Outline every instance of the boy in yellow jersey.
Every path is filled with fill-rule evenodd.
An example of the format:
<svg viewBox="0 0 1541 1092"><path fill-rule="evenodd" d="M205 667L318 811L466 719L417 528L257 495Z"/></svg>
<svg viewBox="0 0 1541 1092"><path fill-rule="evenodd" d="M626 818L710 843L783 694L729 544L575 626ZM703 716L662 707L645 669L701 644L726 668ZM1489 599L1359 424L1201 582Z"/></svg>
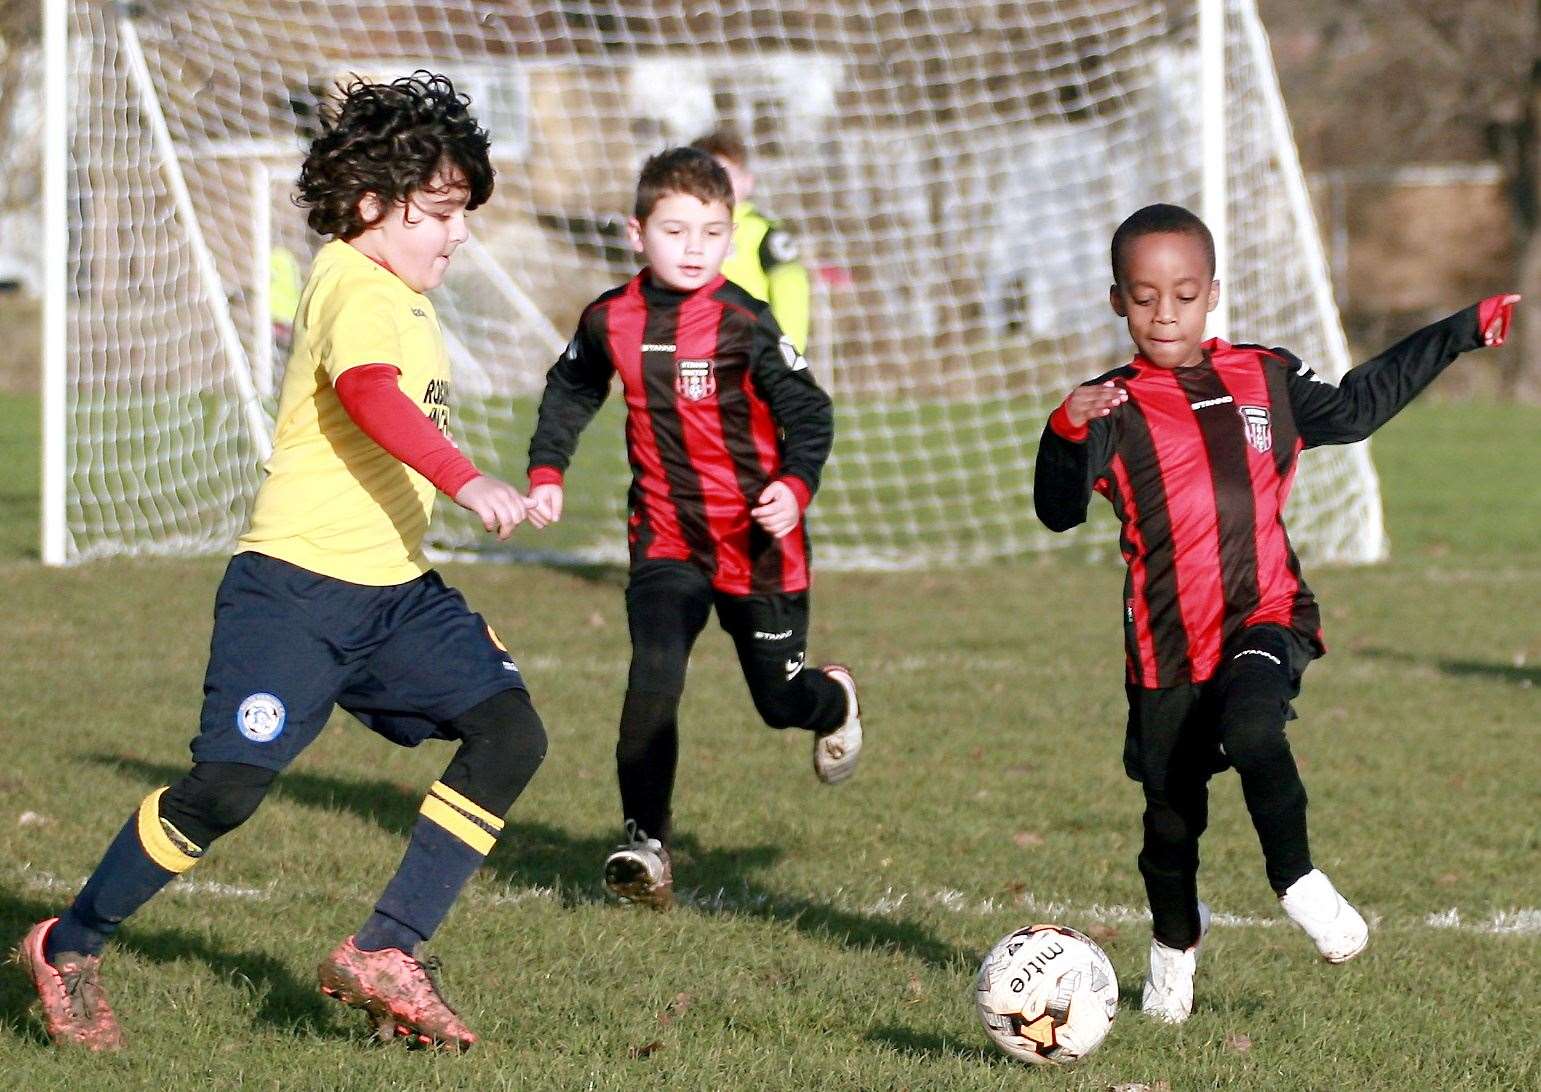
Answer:
<svg viewBox="0 0 1541 1092"><path fill-rule="evenodd" d="M418 952L495 842L508 810L545 757L546 737L517 667L486 623L431 569L420 550L437 489L450 496L504 539L525 516L523 498L512 486L479 472L447 439L451 379L444 342L428 292L440 284L454 249L467 238L466 213L485 203L494 186L486 136L446 78L421 72L387 85L353 82L310 149L299 181L311 228L334 239L319 251L298 305L293 350L282 387L273 451L251 520L218 590L203 710L190 773L142 801L68 910L31 928L16 954L39 996L50 1038L96 1050L116 1049L122 1039L99 979L100 952L124 920L253 813L276 776L317 736L337 703L392 742L413 747L429 737L457 741L458 751L424 800L403 860L369 918L319 965L322 992L368 1012L378 1035L465 1050L476 1038L444 1000Z"/></svg>
<svg viewBox="0 0 1541 1092"><path fill-rule="evenodd" d="M756 298L769 303L778 326L799 352L806 352L810 319L810 281L806 268L800 263L796 240L776 223L761 213L750 200L755 190L755 176L749 168L747 150L741 138L728 130L718 130L693 142L691 146L712 156L725 169L734 190L733 224L734 228L733 250L722 265L721 274Z"/></svg>

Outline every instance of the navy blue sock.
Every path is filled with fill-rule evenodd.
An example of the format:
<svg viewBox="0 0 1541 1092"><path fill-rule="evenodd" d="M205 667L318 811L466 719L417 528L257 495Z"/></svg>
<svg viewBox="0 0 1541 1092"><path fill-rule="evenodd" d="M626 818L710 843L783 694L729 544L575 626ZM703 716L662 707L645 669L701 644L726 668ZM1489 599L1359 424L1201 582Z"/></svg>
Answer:
<svg viewBox="0 0 1541 1092"><path fill-rule="evenodd" d="M410 952L413 946L433 936L462 889L486 857L502 827L503 821L439 782L434 785L415 824L403 860L369 918L355 935L355 945L366 952L392 946Z"/></svg>
<svg viewBox="0 0 1541 1092"><path fill-rule="evenodd" d="M77 952L88 955L98 955L123 922L201 856L201 849L182 839L176 840L159 818L158 803L162 789L147 797L138 810L118 833L90 878L48 935L44 956L52 963L59 952Z"/></svg>

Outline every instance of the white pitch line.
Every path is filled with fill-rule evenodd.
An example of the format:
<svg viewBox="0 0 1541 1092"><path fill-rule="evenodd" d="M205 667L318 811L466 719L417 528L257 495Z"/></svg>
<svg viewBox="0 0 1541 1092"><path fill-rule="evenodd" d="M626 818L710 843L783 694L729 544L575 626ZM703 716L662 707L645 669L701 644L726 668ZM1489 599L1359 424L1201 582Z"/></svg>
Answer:
<svg viewBox="0 0 1541 1092"><path fill-rule="evenodd" d="M822 903L827 909L873 917L895 917L908 907L975 917L993 916L1013 910L1040 919L1070 923L1139 924L1151 921L1148 909L1096 903L1078 904L1040 898L1028 892L1011 899L975 898L951 888L906 892L887 888L880 897L851 898L839 887ZM1541 936L1541 909L1521 908L1475 917L1455 907L1429 914L1417 921L1369 914L1372 927L1411 928L1500 936ZM751 892L733 893L722 887L713 892L691 889L676 891L676 901L709 913L758 912L779 909L792 913L818 906L813 900ZM173 882L167 892L220 899L265 901L286 896L275 880L260 888L183 877ZM507 887L492 893L473 888L465 895L466 902L483 907L506 907L528 901L559 901L562 893L555 887L543 886ZM19 867L23 888L70 894L82 887L84 878L71 884L29 865ZM1276 928L1290 924L1284 916L1272 917L1215 912L1213 923L1227 927Z"/></svg>

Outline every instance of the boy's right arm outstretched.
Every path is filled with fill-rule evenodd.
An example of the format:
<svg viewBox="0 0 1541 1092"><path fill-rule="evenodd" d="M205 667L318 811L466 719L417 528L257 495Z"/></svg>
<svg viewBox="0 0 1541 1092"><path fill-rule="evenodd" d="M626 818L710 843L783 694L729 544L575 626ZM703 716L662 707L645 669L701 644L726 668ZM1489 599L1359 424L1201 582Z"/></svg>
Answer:
<svg viewBox="0 0 1541 1092"><path fill-rule="evenodd" d="M608 395L613 366L609 357L586 331L588 314L584 315L571 342L549 371L529 447L528 475L530 486L528 517L534 526L540 528L561 519L564 498L563 477L577 446L579 435L596 414Z"/></svg>

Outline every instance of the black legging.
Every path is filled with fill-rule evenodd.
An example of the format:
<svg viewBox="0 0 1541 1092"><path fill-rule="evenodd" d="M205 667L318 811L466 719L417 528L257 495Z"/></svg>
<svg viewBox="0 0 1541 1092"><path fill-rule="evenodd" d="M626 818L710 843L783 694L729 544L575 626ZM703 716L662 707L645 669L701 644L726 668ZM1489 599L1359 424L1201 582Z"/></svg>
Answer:
<svg viewBox="0 0 1541 1092"><path fill-rule="evenodd" d="M1244 799L1262 848L1268 882L1278 895L1311 870L1306 818L1307 797L1285 734L1290 701L1299 687L1276 627L1259 627L1238 648L1254 650L1226 660L1215 676L1203 685L1139 692L1139 757L1145 796L1144 843L1138 860L1152 911L1154 937L1170 947L1187 948L1199 938L1196 885L1199 862L1198 843L1208 823L1208 780L1218 767L1234 765L1241 780Z"/></svg>
<svg viewBox="0 0 1541 1092"><path fill-rule="evenodd" d="M840 726L847 712L844 690L822 672L805 666L808 607L807 593L735 597L714 591L706 574L690 562L652 561L634 568L625 594L633 652L616 751L623 815L650 836L667 841L670 834L670 807L678 756L678 709L691 650L715 604L720 624L733 640L754 705L767 726L825 730Z"/></svg>

